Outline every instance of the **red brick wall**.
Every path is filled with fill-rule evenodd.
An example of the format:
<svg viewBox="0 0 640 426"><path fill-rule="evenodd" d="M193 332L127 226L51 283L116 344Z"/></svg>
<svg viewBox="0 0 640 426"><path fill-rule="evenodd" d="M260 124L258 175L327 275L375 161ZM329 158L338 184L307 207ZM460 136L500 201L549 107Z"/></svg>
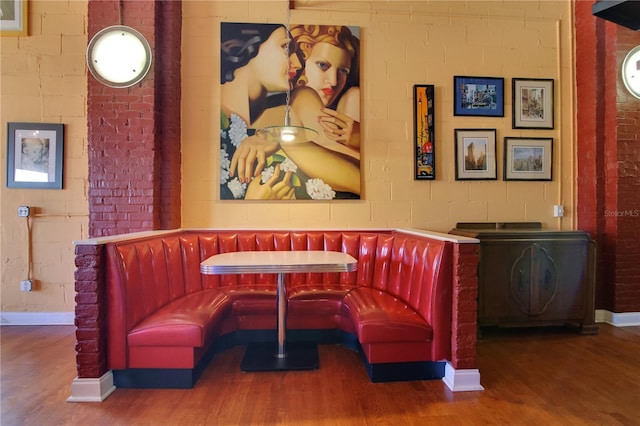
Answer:
<svg viewBox="0 0 640 426"><path fill-rule="evenodd" d="M105 317L105 294L102 259L104 246L98 245L78 245L75 249L75 263L76 267L75 276L76 305L75 312L76 340L76 358L78 378L97 378L106 373L106 340Z"/></svg>
<svg viewBox="0 0 640 426"><path fill-rule="evenodd" d="M180 83L181 1L157 2L150 0L90 0L88 10L89 38L104 27L120 23L131 26L141 32L150 43L154 57L151 71L141 83L129 88L117 89L104 86L92 77L88 76L88 106L89 210L89 236L96 237L145 230L177 228L181 226L180 170L181 166L180 127ZM104 328L104 290L102 272L102 246L80 246L76 247L75 298L76 352L78 378L98 378L106 372L106 332Z"/></svg>
<svg viewBox="0 0 640 426"><path fill-rule="evenodd" d="M181 58L182 1L166 1L158 4L156 11L157 30L155 63L156 101L155 105L156 119L156 146L158 154L156 168L159 174L159 183L157 203L159 210L159 229L173 229L181 226L181 102L181 72L180 68Z"/></svg>
<svg viewBox="0 0 640 426"><path fill-rule="evenodd" d="M89 216L89 235L93 237L180 226L180 83L180 58L181 2L172 2L100 0L90 0L88 11L89 33L90 38L102 28L121 22L140 31L150 43L154 59L151 71L141 83L129 88L108 88L89 75L88 81Z"/></svg>
<svg viewBox="0 0 640 426"><path fill-rule="evenodd" d="M578 228L590 232L597 244L597 265L596 308L617 312L640 312L640 238L640 199L637 195L640 189L640 145L637 140L640 129L640 101L630 96L623 85L620 76L620 65L627 51L633 46L640 44L640 32L636 32L592 16L593 0L578 0L575 8L576 28L577 136L578 204Z"/></svg>
<svg viewBox="0 0 640 426"><path fill-rule="evenodd" d="M617 221L617 236L615 269L616 273L615 294L613 312L640 312L640 147L640 100L628 93L621 79L621 65L628 51L634 47L640 45L640 33L621 27L617 28L616 58L613 62L617 65L615 69L617 93L616 133L617 137L617 209L615 217Z"/></svg>
<svg viewBox="0 0 640 426"><path fill-rule="evenodd" d="M452 349L451 362L454 368L463 369L476 368L477 356L476 346L477 342L477 308L478 282L477 271L479 259L479 244L455 244L454 250L453 306L452 313L453 318L452 331Z"/></svg>

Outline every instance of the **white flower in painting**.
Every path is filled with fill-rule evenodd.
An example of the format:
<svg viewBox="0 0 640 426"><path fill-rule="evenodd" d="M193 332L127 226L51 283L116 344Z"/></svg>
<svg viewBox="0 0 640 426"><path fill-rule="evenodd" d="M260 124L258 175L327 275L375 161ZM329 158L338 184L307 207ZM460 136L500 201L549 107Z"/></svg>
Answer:
<svg viewBox="0 0 640 426"><path fill-rule="evenodd" d="M231 163L228 154L224 149L220 149L220 184L223 185L227 183L229 178L230 168Z"/></svg>
<svg viewBox="0 0 640 426"><path fill-rule="evenodd" d="M244 197L246 191L247 185L246 183L240 183L237 177L226 184L236 200Z"/></svg>
<svg viewBox="0 0 640 426"><path fill-rule="evenodd" d="M264 184L274 175L275 170L273 166L269 166L269 167L264 169L261 173L261 183Z"/></svg>
<svg viewBox="0 0 640 426"><path fill-rule="evenodd" d="M286 158L280 165L282 171L285 172L290 172L295 173L297 170L298 166L294 163L288 158Z"/></svg>
<svg viewBox="0 0 640 426"><path fill-rule="evenodd" d="M247 136L247 125L241 117L236 114L231 114L230 119L230 127L228 133L230 139L232 144L237 148L244 138L245 139Z"/></svg>
<svg viewBox="0 0 640 426"><path fill-rule="evenodd" d="M320 179L310 179L305 183L307 193L311 199L322 200L327 200L335 198L335 193L329 185L325 183Z"/></svg>

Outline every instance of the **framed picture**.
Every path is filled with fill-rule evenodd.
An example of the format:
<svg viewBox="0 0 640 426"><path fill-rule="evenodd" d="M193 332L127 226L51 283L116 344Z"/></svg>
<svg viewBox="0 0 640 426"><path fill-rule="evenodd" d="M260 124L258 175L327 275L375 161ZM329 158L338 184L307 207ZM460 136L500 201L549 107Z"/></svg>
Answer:
<svg viewBox="0 0 640 426"><path fill-rule="evenodd" d="M496 129L455 129L455 180L497 180L496 152Z"/></svg>
<svg viewBox="0 0 640 426"><path fill-rule="evenodd" d="M548 181L552 181L552 160L553 138L548 138L505 137L504 152L504 180L517 180Z"/></svg>
<svg viewBox="0 0 640 426"><path fill-rule="evenodd" d="M454 76L454 116L485 116L504 117L504 78Z"/></svg>
<svg viewBox="0 0 640 426"><path fill-rule="evenodd" d="M64 124L25 123L8 123L7 146L7 188L31 188L62 189L62 184L64 137Z"/></svg>
<svg viewBox="0 0 640 426"><path fill-rule="evenodd" d="M263 195L256 190L257 186L248 184L257 174L261 175L266 190L274 185L288 187L294 191L271 191L271 201L280 200L286 202L308 200L356 200L361 198L363 169L365 163L361 163L361 152L366 143L362 131L366 118L360 115L361 93L361 70L358 65L366 43L360 39L361 27L349 25L312 25L307 22L287 24L290 35L290 54L273 58L263 44L272 37L281 37L284 25L277 23L220 22L220 72L221 78L219 104L225 106L220 116L220 133L216 137L219 147L219 166L215 172L219 187L218 195L220 200L245 200L251 202L262 199ZM259 130L274 126L280 127L286 122L285 111L291 107L295 110L301 101L305 112L297 124L313 130L320 135L332 134L331 139L337 142L336 150L328 149L310 159L304 155L300 156L297 148L278 137L273 141L279 144L281 149L271 150L260 159L250 155L242 166L233 161L245 149L244 138L255 133L260 137L266 133ZM340 90L326 90L323 73L303 72L305 63L316 60L318 51L313 47L324 45L327 37L332 39L338 51L351 53L342 57L344 70L351 70ZM288 70L288 78L269 83L269 95L261 102L256 102L248 81L263 81L265 71L246 62L254 55L251 64L265 60L271 68L280 67ZM314 89L320 101L312 108L299 96L301 84ZM329 65L324 53L317 65L321 68ZM248 104L252 104L250 117L242 112ZM309 135L310 142L324 143ZM233 78L241 74L247 79ZM412 167L407 163L407 170L411 173ZM335 57L332 63L337 66Z"/></svg>
<svg viewBox="0 0 640 426"><path fill-rule="evenodd" d="M0 36L28 36L28 0L0 0Z"/></svg>
<svg viewBox="0 0 640 426"><path fill-rule="evenodd" d="M436 167L435 169L434 122L434 85L414 85L414 123L415 145L415 180L430 180L435 179Z"/></svg>
<svg viewBox="0 0 640 426"><path fill-rule="evenodd" d="M550 79L524 79L514 78L512 82L513 108L513 128L554 129L554 80Z"/></svg>

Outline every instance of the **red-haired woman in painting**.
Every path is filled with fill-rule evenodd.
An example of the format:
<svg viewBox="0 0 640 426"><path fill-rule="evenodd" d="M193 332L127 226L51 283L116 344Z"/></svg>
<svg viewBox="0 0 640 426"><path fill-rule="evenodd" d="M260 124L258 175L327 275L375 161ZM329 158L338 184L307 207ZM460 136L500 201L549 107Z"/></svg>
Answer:
<svg viewBox="0 0 640 426"><path fill-rule="evenodd" d="M291 35L304 60L303 73L296 82L296 87L308 87L316 91L324 107L318 119L328 137L359 151L360 94L359 83L359 39L353 35L349 27L343 26L308 25L294 25L291 29Z"/></svg>

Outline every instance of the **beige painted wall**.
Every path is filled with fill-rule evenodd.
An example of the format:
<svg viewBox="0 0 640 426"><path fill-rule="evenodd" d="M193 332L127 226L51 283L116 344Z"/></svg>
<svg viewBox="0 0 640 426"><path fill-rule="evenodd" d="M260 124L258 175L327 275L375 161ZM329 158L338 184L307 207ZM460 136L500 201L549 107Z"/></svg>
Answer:
<svg viewBox="0 0 640 426"><path fill-rule="evenodd" d="M0 239L1 279L0 296L2 312L69 312L74 310L74 261L72 241L88 237L87 171L87 130L86 107L87 79L84 54L87 43L86 25L87 1L29 1L29 37L0 37L0 102L2 145L0 162L2 169L2 185L0 189ZM65 123L64 173L62 190L23 189L6 188L6 122ZM17 208L20 204L35 207L34 214L30 221L17 217ZM35 292L20 292L20 281L28 278L35 279ZM32 241L32 266L29 278L29 235ZM2 323L7 322L3 314Z"/></svg>
<svg viewBox="0 0 640 426"><path fill-rule="evenodd" d="M364 190L361 201L313 202L218 202L218 142L219 22L286 22L286 1L183 1L183 227L415 227L447 232L458 221L540 221L552 228L572 229L574 221L574 131L572 18L571 1L495 2L416 1L297 1L291 20L297 23L347 24L360 26L362 43L363 133L362 173ZM0 187L0 246L1 272L0 300L4 323L12 312L73 312L73 240L88 238L87 174L86 73L85 61L87 1L30 1L30 37L0 38L0 72L2 145L6 146L6 123L15 121L66 123L64 190L22 190ZM553 182L455 182L453 132L457 128L497 128L499 178L501 174L503 137L508 136L551 136L555 139ZM436 140L438 176L436 181L413 181L412 85L433 83L436 87ZM511 81L513 77L556 79L555 130L511 130ZM453 117L452 75L498 76L505 77L505 118ZM15 214L19 204L38 207L32 223L34 293L22 293L18 283L28 275L27 223ZM566 218L552 218L553 204L565 204ZM6 175L6 151L3 147L1 160L3 180Z"/></svg>
<svg viewBox="0 0 640 426"><path fill-rule="evenodd" d="M573 184L574 180L572 22L572 10L570 1L419 1L297 1L291 16L292 23L343 24L361 26L362 56L361 60L363 149L361 166L364 191L360 201L306 202L283 202L218 201L219 107L219 22L224 21L251 22L286 22L286 1L185 2L183 9L183 226L258 227L415 227L447 232L459 221L540 221L550 228L571 228L573 221ZM456 128L497 128L499 179L502 175L503 141L504 136L530 136L555 138L553 182L456 181L454 163L454 132ZM554 130L512 130L511 82L513 78L554 78L556 92ZM414 84L435 84L437 181L413 181L413 157L412 102ZM453 116L453 75L505 77L505 118ZM568 216L561 220L553 217L553 204L564 204Z"/></svg>

